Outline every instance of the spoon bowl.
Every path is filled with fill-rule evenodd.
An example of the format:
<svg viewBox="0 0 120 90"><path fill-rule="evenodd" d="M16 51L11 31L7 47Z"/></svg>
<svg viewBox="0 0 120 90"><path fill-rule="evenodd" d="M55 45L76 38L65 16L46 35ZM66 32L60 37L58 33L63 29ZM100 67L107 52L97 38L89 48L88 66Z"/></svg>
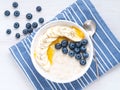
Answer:
<svg viewBox="0 0 120 90"><path fill-rule="evenodd" d="M92 20L87 20L87 22L86 20L83 26L83 27L88 33L91 37L93 36L96 31L96 25L94 21Z"/></svg>

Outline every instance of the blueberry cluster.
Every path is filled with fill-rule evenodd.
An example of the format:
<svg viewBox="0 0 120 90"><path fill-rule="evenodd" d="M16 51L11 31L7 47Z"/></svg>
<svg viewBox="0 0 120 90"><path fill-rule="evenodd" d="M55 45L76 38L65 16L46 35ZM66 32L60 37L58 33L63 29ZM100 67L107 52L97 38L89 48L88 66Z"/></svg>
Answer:
<svg viewBox="0 0 120 90"><path fill-rule="evenodd" d="M25 26L25 30L24 28L23 31L22 31L24 35L32 33L34 29L38 27L38 23L36 22L31 23L27 22ZM26 14L26 18L29 22L33 17L32 13L28 13ZM20 16L20 11L19 10L15 10L14 13L13 14L15 18L16 16L16 18ZM17 29L21 26L20 25L19 22L15 22L13 25L14 28ZM12 5L13 8L15 9L20 5L16 2L13 2ZM40 24L44 23L44 18L40 17L38 20L38 21ZM11 14L9 10L6 10L4 13L5 16L10 16L10 14ZM42 10L41 6L37 6L36 9L37 12L40 12ZM7 29L6 32L7 34L11 34L12 30L11 29ZM15 36L16 38L20 38L20 33L16 33Z"/></svg>
<svg viewBox="0 0 120 90"><path fill-rule="evenodd" d="M56 43L55 46L56 49L59 50L61 49L63 54L67 54L71 57L75 57L76 60L79 60L80 64L84 66L85 64L86 66L86 60L89 56L88 52L87 54L86 45L88 44L88 40L86 39L84 39L78 42L74 42L66 40L62 40L61 43Z"/></svg>

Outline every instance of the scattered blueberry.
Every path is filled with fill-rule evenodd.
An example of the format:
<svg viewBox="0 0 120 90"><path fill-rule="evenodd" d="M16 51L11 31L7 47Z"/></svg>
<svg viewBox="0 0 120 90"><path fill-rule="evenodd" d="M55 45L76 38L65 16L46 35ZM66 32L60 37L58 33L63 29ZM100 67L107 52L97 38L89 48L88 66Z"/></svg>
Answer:
<svg viewBox="0 0 120 90"><path fill-rule="evenodd" d="M37 12L40 12L42 10L41 6L37 6L36 9Z"/></svg>
<svg viewBox="0 0 120 90"><path fill-rule="evenodd" d="M87 45L88 41L87 39L84 39L81 41L82 45Z"/></svg>
<svg viewBox="0 0 120 90"><path fill-rule="evenodd" d="M14 16L17 17L20 15L20 11L16 10L15 12L14 10Z"/></svg>
<svg viewBox="0 0 120 90"><path fill-rule="evenodd" d="M18 3L17 2L13 2L12 6L15 8L19 7L18 6Z"/></svg>
<svg viewBox="0 0 120 90"><path fill-rule="evenodd" d="M25 35L28 33L27 29L24 29L23 32L24 36Z"/></svg>
<svg viewBox="0 0 120 90"><path fill-rule="evenodd" d="M75 54L75 59L80 60L82 56L80 55L82 54Z"/></svg>
<svg viewBox="0 0 120 90"><path fill-rule="evenodd" d="M84 59L88 58L89 56L90 55L86 52L85 51L82 55Z"/></svg>
<svg viewBox="0 0 120 90"><path fill-rule="evenodd" d="M75 55L75 52L71 50L68 52L68 54L71 58L72 57Z"/></svg>
<svg viewBox="0 0 120 90"><path fill-rule="evenodd" d="M6 32L7 34L11 34L11 29L7 29Z"/></svg>
<svg viewBox="0 0 120 90"><path fill-rule="evenodd" d="M82 51L80 52L85 52L86 50L85 46L81 46L80 50Z"/></svg>
<svg viewBox="0 0 120 90"><path fill-rule="evenodd" d="M62 47L67 47L68 43L68 41L66 40L62 40L61 43Z"/></svg>
<svg viewBox="0 0 120 90"><path fill-rule="evenodd" d="M81 44L81 41L77 42L76 43L76 47L79 48L80 48Z"/></svg>
<svg viewBox="0 0 120 90"><path fill-rule="evenodd" d="M26 23L26 28L29 29L31 28L31 24L30 23Z"/></svg>
<svg viewBox="0 0 120 90"><path fill-rule="evenodd" d="M27 13L26 16L26 18L29 20L33 18L31 17L33 17L31 13Z"/></svg>
<svg viewBox="0 0 120 90"><path fill-rule="evenodd" d="M39 18L38 22L42 24L43 22L44 24L44 18L40 17L42 18Z"/></svg>
<svg viewBox="0 0 120 90"><path fill-rule="evenodd" d="M61 47L61 45L62 44L59 43L55 44L55 48L58 49L62 48Z"/></svg>
<svg viewBox="0 0 120 90"><path fill-rule="evenodd" d="M75 43L74 42L70 42L69 45L69 47L72 51L75 47Z"/></svg>
<svg viewBox="0 0 120 90"><path fill-rule="evenodd" d="M68 53L68 49L65 47L63 47L62 50L63 54L67 54Z"/></svg>
<svg viewBox="0 0 120 90"><path fill-rule="evenodd" d="M79 52L80 54L80 48L74 48L74 52L78 54Z"/></svg>
<svg viewBox="0 0 120 90"><path fill-rule="evenodd" d="M9 16L10 15L10 11L8 10L7 9L4 13L5 16Z"/></svg>
<svg viewBox="0 0 120 90"><path fill-rule="evenodd" d="M15 37L18 38L20 38L20 33L16 33Z"/></svg>
<svg viewBox="0 0 120 90"><path fill-rule="evenodd" d="M81 59L80 62L80 64L84 66L85 64L86 66L86 60Z"/></svg>
<svg viewBox="0 0 120 90"><path fill-rule="evenodd" d="M32 33L33 31L33 29L31 28L29 29L27 29L28 34L29 33Z"/></svg>
<svg viewBox="0 0 120 90"><path fill-rule="evenodd" d="M33 28L37 28L38 24L37 22L33 22L32 25Z"/></svg>
<svg viewBox="0 0 120 90"><path fill-rule="evenodd" d="M19 28L20 24L17 22L14 23L14 28L17 28L15 29Z"/></svg>
<svg viewBox="0 0 120 90"><path fill-rule="evenodd" d="M25 29L22 31L24 35L25 34L26 36L26 34L31 33L33 32L33 28L37 28L38 27L38 23L37 22L33 22L32 25L29 23L26 24L26 29ZM16 10L15 10L13 14L15 17L21 16L20 15L20 11ZM26 16L27 19L29 20L33 18L33 15L31 13L27 13ZM15 29L19 28L20 26L21 25L17 22L15 22L13 26ZM7 16L9 16L11 14L9 10L5 10L7 11L4 11L4 15ZM12 5L13 8L17 8L18 6L18 2L13 2ZM41 6L37 6L36 9L37 12L40 12L42 10ZM43 24L42 23L44 22L44 18L40 17L42 18L39 18L38 22L39 20L39 23ZM6 32L7 34L11 34L11 29L7 29ZM15 36L16 38L20 38L20 34L18 33L16 33ZM64 49L63 50L64 52Z"/></svg>

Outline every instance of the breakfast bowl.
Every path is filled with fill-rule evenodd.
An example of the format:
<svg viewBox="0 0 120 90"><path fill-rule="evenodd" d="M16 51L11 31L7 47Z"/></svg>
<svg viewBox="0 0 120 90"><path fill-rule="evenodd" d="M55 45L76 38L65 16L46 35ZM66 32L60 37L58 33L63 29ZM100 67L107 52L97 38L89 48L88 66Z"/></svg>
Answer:
<svg viewBox="0 0 120 90"><path fill-rule="evenodd" d="M89 68L91 64L93 57L93 45L91 40L87 32L79 25L73 22L65 20L59 20L55 21L52 21L46 24L39 29L36 33L32 41L31 48L31 58L33 65L40 75L44 77L44 78L57 83L68 83L76 80L85 74L86 72Z"/></svg>

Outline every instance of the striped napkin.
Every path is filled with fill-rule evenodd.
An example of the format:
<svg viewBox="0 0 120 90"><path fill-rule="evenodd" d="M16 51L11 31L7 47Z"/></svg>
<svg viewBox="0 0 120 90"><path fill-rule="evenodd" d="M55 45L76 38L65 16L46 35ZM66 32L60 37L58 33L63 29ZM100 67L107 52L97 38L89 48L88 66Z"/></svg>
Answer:
<svg viewBox="0 0 120 90"><path fill-rule="evenodd" d="M83 24L86 20L90 19L95 21L97 25L97 30L93 38L94 46L99 66L98 68L99 70L100 77L109 70L116 65L120 63L120 44L118 41L107 26L96 10L95 8L89 0L78 0L65 9L54 18L53 20L69 20L79 24L79 25L83 25ZM42 77L36 70L33 65L31 61L30 54L30 49L32 40L35 34L35 32L32 33L32 34L24 39L20 42L10 48L10 50L15 59L26 75L35 88L35 89L40 90L81 90L92 82L97 79L96 72L96 68L94 60L93 61L88 71L81 77L77 80L72 82L63 84L61 83L55 83L48 80Z"/></svg>

